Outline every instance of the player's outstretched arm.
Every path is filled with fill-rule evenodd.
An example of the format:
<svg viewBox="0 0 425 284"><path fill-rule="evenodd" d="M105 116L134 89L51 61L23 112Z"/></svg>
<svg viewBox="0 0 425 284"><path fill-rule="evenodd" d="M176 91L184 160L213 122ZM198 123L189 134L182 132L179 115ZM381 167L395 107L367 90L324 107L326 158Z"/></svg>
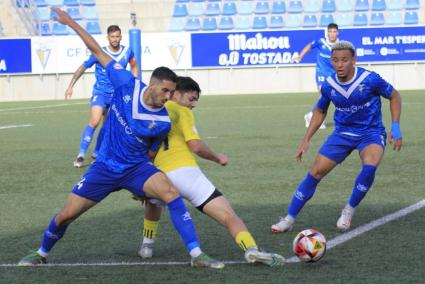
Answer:
<svg viewBox="0 0 425 284"><path fill-rule="evenodd" d="M86 68L83 63L75 72L65 93L65 99L70 99L72 96L73 92L73 88L75 84L85 71L86 69Z"/></svg>
<svg viewBox="0 0 425 284"><path fill-rule="evenodd" d="M207 146L202 140L195 139L193 140L188 140L187 144L190 150L198 156L204 159L206 159L217 163L225 167L228 163L228 157L225 155L220 153L216 153Z"/></svg>
<svg viewBox="0 0 425 284"><path fill-rule="evenodd" d="M112 59L109 55L104 52L94 38L84 29L67 14L67 13L56 7L50 8L56 13L55 20L62 24L66 25L73 29L79 36L83 41L87 47L92 53L104 68Z"/></svg>
<svg viewBox="0 0 425 284"><path fill-rule="evenodd" d="M299 55L300 56L295 56L291 59L294 61L298 63L299 63L306 54L311 50L312 46L312 44L310 43L306 45L303 49Z"/></svg>
<svg viewBox="0 0 425 284"><path fill-rule="evenodd" d="M389 134L389 142L393 144L393 149L399 151L400 151L402 144L402 136L400 128L401 106L402 105L401 101L401 97L399 93L394 89L390 97L390 109L392 121L391 131Z"/></svg>
<svg viewBox="0 0 425 284"><path fill-rule="evenodd" d="M324 121L326 117L326 112L321 109L317 106L313 112L312 120L311 118L310 124L298 149L296 155L296 160L301 163L303 154L308 150L309 144L311 139L320 127Z"/></svg>

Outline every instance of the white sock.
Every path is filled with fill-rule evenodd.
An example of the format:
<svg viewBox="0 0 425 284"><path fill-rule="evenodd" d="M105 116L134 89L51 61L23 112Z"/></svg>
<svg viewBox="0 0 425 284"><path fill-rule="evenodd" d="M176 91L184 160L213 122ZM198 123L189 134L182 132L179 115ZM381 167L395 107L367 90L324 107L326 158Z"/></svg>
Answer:
<svg viewBox="0 0 425 284"><path fill-rule="evenodd" d="M202 252L200 248L201 247L196 247L194 248L190 251L191 258L192 257L197 257L202 254Z"/></svg>
<svg viewBox="0 0 425 284"><path fill-rule="evenodd" d="M155 242L155 240L150 238L144 237L143 240L143 244L154 244Z"/></svg>
<svg viewBox="0 0 425 284"><path fill-rule="evenodd" d="M36 252L43 257L47 257L49 253L47 253L41 250L41 248Z"/></svg>

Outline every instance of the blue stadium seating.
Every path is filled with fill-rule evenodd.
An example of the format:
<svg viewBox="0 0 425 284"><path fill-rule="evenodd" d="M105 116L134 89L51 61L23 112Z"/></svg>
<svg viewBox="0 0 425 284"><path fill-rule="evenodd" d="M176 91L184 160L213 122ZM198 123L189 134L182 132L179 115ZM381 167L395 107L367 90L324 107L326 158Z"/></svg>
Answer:
<svg viewBox="0 0 425 284"><path fill-rule="evenodd" d="M187 18L187 20L185 28L186 31L199 31L201 28L201 23L199 18L197 17L189 17L191 18Z"/></svg>
<svg viewBox="0 0 425 284"><path fill-rule="evenodd" d="M209 16L213 16L220 15L221 11L220 3L216 3L212 2L213 3L208 3L207 7L205 11L205 15Z"/></svg>
<svg viewBox="0 0 425 284"><path fill-rule="evenodd" d="M283 28L284 26L284 21L282 16L278 15L272 15L270 18L269 24L269 28L273 29L276 28Z"/></svg>
<svg viewBox="0 0 425 284"><path fill-rule="evenodd" d="M327 13L332 13L336 11L336 7L335 2L334 0L323 0L322 5L322 12Z"/></svg>
<svg viewBox="0 0 425 284"><path fill-rule="evenodd" d="M70 7L75 7L79 6L79 4L77 0L64 0L64 5Z"/></svg>
<svg viewBox="0 0 425 284"><path fill-rule="evenodd" d="M420 7L420 5L419 0L406 0L405 10L406 9L410 10L413 9L419 9Z"/></svg>
<svg viewBox="0 0 425 284"><path fill-rule="evenodd" d="M272 5L272 14L282 14L286 13L286 5L285 1L274 1Z"/></svg>
<svg viewBox="0 0 425 284"><path fill-rule="evenodd" d="M242 1L238 3L238 14L243 15L251 15L253 11L253 6L252 1Z"/></svg>
<svg viewBox="0 0 425 284"><path fill-rule="evenodd" d="M225 2L223 6L223 10L222 14L228 16L235 15L237 12L236 3L234 2Z"/></svg>
<svg viewBox="0 0 425 284"><path fill-rule="evenodd" d="M190 2L190 0L176 0L177 3L185 3Z"/></svg>
<svg viewBox="0 0 425 284"><path fill-rule="evenodd" d="M351 0L339 0L338 5L338 12L348 12L353 10L353 1Z"/></svg>
<svg viewBox="0 0 425 284"><path fill-rule="evenodd" d="M330 23L334 23L334 18L332 14L322 14L320 18L319 26L322 27L327 27Z"/></svg>
<svg viewBox="0 0 425 284"><path fill-rule="evenodd" d="M337 25L343 27L347 27L352 25L352 17L353 17L351 12L340 12L336 14L335 19L335 23L339 24Z"/></svg>
<svg viewBox="0 0 425 284"><path fill-rule="evenodd" d="M384 11L386 9L386 5L385 0L373 0L372 5L372 9L370 10L375 11Z"/></svg>
<svg viewBox="0 0 425 284"><path fill-rule="evenodd" d="M233 29L234 26L232 17L228 16L224 16L223 18L222 16L219 22L218 28L221 30L229 30Z"/></svg>
<svg viewBox="0 0 425 284"><path fill-rule="evenodd" d="M40 21L49 21L50 19L50 8L48 7L39 7L37 8L36 8L34 16L36 18Z"/></svg>
<svg viewBox="0 0 425 284"><path fill-rule="evenodd" d="M402 16L401 11L388 11L387 13L386 20L386 24L389 25L401 25L402 21Z"/></svg>
<svg viewBox="0 0 425 284"><path fill-rule="evenodd" d="M304 17L303 23L303 27L309 28L312 27L316 27L317 25L317 18L315 14L305 14Z"/></svg>
<svg viewBox="0 0 425 284"><path fill-rule="evenodd" d="M188 11L189 16L200 16L204 14L204 3L192 3Z"/></svg>
<svg viewBox="0 0 425 284"><path fill-rule="evenodd" d="M44 7L48 6L47 2L44 0L34 0L34 4L38 7Z"/></svg>
<svg viewBox="0 0 425 284"><path fill-rule="evenodd" d="M185 26L185 18L181 17L172 17L170 21L170 26L169 30L173 32L176 32L183 31Z"/></svg>
<svg viewBox="0 0 425 284"><path fill-rule="evenodd" d="M250 17L246 15L240 15L235 18L234 28L238 30L246 30L251 28L251 26Z"/></svg>
<svg viewBox="0 0 425 284"><path fill-rule="evenodd" d="M395 10L399 11L403 9L403 0L386 0L387 11L388 10Z"/></svg>
<svg viewBox="0 0 425 284"><path fill-rule="evenodd" d="M418 15L417 11L411 10L406 10L404 16L404 24L411 25L418 24L419 22Z"/></svg>
<svg viewBox="0 0 425 284"><path fill-rule="evenodd" d="M354 16L353 25L356 26L367 26L368 24L368 18L366 13L358 12L360 13L355 13Z"/></svg>
<svg viewBox="0 0 425 284"><path fill-rule="evenodd" d="M309 13L317 13L319 12L321 8L320 5L320 1L314 0L308 0L304 1L304 12Z"/></svg>
<svg viewBox="0 0 425 284"><path fill-rule="evenodd" d="M255 14L268 14L269 12L269 3L265 1L258 1L256 2L255 11L254 9Z"/></svg>
<svg viewBox="0 0 425 284"><path fill-rule="evenodd" d="M286 20L286 26L289 28L297 28L301 27L301 18L300 14L288 14Z"/></svg>
<svg viewBox="0 0 425 284"><path fill-rule="evenodd" d="M98 21L86 21L86 30L91 34L101 34L101 31L100 26Z"/></svg>
<svg viewBox="0 0 425 284"><path fill-rule="evenodd" d="M382 12L372 12L371 15L370 21L370 25L375 26L380 25L384 25L385 23L384 13Z"/></svg>
<svg viewBox="0 0 425 284"><path fill-rule="evenodd" d="M192 2L205 2L205 0L192 0Z"/></svg>
<svg viewBox="0 0 425 284"><path fill-rule="evenodd" d="M52 30L52 34L55 35L68 35L69 33L67 26L61 24L57 22L54 22L53 25Z"/></svg>
<svg viewBox="0 0 425 284"><path fill-rule="evenodd" d="M298 1L292 0L290 1L289 2L287 12L290 13L302 13L303 11L303 6L302 1Z"/></svg>
<svg viewBox="0 0 425 284"><path fill-rule="evenodd" d="M207 31L213 31L217 29L217 22L215 17L207 17L203 19L202 30Z"/></svg>
<svg viewBox="0 0 425 284"><path fill-rule="evenodd" d="M47 4L50 6L61 6L59 7L63 6L63 0L47 0ZM54 26L52 29L52 33L54 33Z"/></svg>
<svg viewBox="0 0 425 284"><path fill-rule="evenodd" d="M71 7L66 9L67 13L71 16L71 18L77 21L82 19L82 16L78 7Z"/></svg>
<svg viewBox="0 0 425 284"><path fill-rule="evenodd" d="M39 25L39 34L42 36L51 36L52 34L50 27L50 23L48 22L41 22Z"/></svg>
<svg viewBox="0 0 425 284"><path fill-rule="evenodd" d="M359 11L357 12L364 11L368 11L369 9L369 1L367 0L356 0L355 7L355 11Z"/></svg>
<svg viewBox="0 0 425 284"><path fill-rule="evenodd" d="M267 29L267 20L266 16L255 16L253 19L253 23L252 28L255 29Z"/></svg>
<svg viewBox="0 0 425 284"><path fill-rule="evenodd" d="M96 5L96 1L94 0L78 0L80 1L80 5L85 6L94 6Z"/></svg>
<svg viewBox="0 0 425 284"><path fill-rule="evenodd" d="M87 6L82 8L84 9L81 12L81 14L84 19L91 20L97 20L98 18L96 10L96 6Z"/></svg>
<svg viewBox="0 0 425 284"><path fill-rule="evenodd" d="M175 4L174 6L173 17L184 17L188 15L187 7L186 4Z"/></svg>

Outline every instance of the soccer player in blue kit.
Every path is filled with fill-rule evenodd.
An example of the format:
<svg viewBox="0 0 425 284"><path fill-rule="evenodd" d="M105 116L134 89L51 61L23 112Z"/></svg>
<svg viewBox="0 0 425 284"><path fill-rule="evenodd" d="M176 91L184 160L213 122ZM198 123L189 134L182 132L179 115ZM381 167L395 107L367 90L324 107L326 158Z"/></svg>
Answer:
<svg viewBox="0 0 425 284"><path fill-rule="evenodd" d="M331 102L335 105L334 119L335 123L335 130L327 139L321 147L312 168L296 190L285 217L271 227L272 232L279 233L291 230L296 217L306 203L313 195L320 180L324 177L337 165L342 162L354 150L358 150L362 164L362 168L355 181L352 193L336 224L337 230L343 232L349 230L354 212L356 208L372 186L377 168L383 156L386 143L386 135L385 128L382 122L381 103L381 96L389 101L392 123L388 139L393 145L393 149L399 151L402 145L402 136L400 128L401 100L399 93L387 82L376 73L354 65L356 61L354 45L347 41L340 41L333 46L331 59L336 73L326 79L321 88L321 96L317 103L310 125L296 154L296 159L300 162L303 155L307 150L311 139L325 118L327 110Z"/></svg>
<svg viewBox="0 0 425 284"><path fill-rule="evenodd" d="M75 72L65 93L65 99L70 99L73 93L73 88L75 84L84 72L95 64L95 75L96 81L93 87L93 92L90 101L90 116L88 125L86 125L81 136L79 152L74 162L74 167L81 168L84 162L85 155L93 138L94 133L101 121L103 116L107 113L113 96L114 88L104 67L98 61L95 56L91 55ZM132 51L129 47L124 46L120 44L122 37L120 28L116 25L112 25L107 28L107 37L109 45L101 48L117 62L121 64L124 69L130 63L132 73L134 77L138 77L139 69ZM101 129L98 135L96 145L92 155L92 159L96 159L103 137L103 130Z"/></svg>
<svg viewBox="0 0 425 284"><path fill-rule="evenodd" d="M295 62L300 62L305 55L312 49L317 49L316 62L316 83L319 91L326 78L334 73L333 67L331 63L331 49L334 44L338 41L338 36L339 32L338 25L334 23L330 23L327 28L326 38L320 38L309 43L304 47L299 56L292 57ZM312 118L313 112L311 111L304 116L305 124L306 129L309 126L311 118ZM319 129L326 129L324 122Z"/></svg>
<svg viewBox="0 0 425 284"><path fill-rule="evenodd" d="M108 55L87 32L66 13L58 8L52 8L58 15L54 18L59 22L72 28L81 38L102 66L104 66L114 87L114 96L112 100L111 109L104 126L104 140L101 146L97 160L91 166L72 190L63 208L51 220L43 235L41 245L39 249L21 259L18 265L25 266L39 265L46 263L48 254L57 241L61 239L70 223L110 194L123 188L128 190L136 196L159 199L166 203L169 210L170 218L175 228L181 237L191 257L191 266L200 267L223 268L224 264L211 258L202 251L190 214L178 192L165 175L151 163L148 150L156 151L168 133L171 126L170 119L166 110L164 104L176 87L177 75L167 67L160 67L154 70L148 86L141 82Z"/></svg>

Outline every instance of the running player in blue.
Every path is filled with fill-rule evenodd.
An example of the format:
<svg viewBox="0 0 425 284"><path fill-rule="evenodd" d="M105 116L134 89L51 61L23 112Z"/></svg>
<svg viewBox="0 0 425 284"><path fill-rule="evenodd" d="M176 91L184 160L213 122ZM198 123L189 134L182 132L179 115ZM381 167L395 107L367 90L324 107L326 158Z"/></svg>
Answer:
<svg viewBox="0 0 425 284"><path fill-rule="evenodd" d="M22 259L18 264L24 266L32 266L46 263L48 254L57 241L62 238L69 224L110 194L123 188L128 189L134 196L159 199L166 203L169 210L170 218L175 228L180 235L191 257L191 265L197 267L223 268L224 264L211 258L202 252L191 216L178 192L165 175L150 162L149 149L156 151L168 133L171 127L170 119L164 105L166 101L175 90L177 78L176 73L165 67L160 67L154 70L149 85L145 85L136 78L108 55L86 31L65 12L55 7L56 17L57 21L72 28L81 38L106 71L114 87L114 95L112 100L110 113L107 117L104 127L104 139L100 149L98 159L91 166L72 190L63 208L51 220L43 235L40 248Z"/></svg>
<svg viewBox="0 0 425 284"><path fill-rule="evenodd" d="M96 81L93 87L93 91L90 103L90 114L89 123L84 128L80 142L80 150L74 162L74 167L80 168L84 164L85 155L93 139L94 133L101 121L103 116L106 115L112 99L114 88L108 77L106 70L97 60L95 56L91 55L88 60L83 63L75 72L71 81L65 93L65 99L71 98L73 93L73 88L75 84L85 71L95 65L95 75ZM110 45L103 47L104 52L121 64L124 69L130 63L132 73L134 77L138 77L139 68L137 64L133 53L130 48L120 44L122 37L120 28L116 25L110 25L107 30L107 38ZM103 138L102 128L98 135L95 149L92 155L92 159L96 159L97 154Z"/></svg>
<svg viewBox="0 0 425 284"><path fill-rule="evenodd" d="M336 73L326 79L321 88L321 96L317 103L310 125L296 154L296 159L300 162L303 155L307 150L312 137L326 117L326 113L331 102L335 105L334 119L335 125L335 130L322 145L311 170L301 183L296 191L290 204L285 218L281 218L279 222L271 227L273 232L279 233L291 230L296 217L306 203L313 195L320 180L324 177L337 165L342 162L354 150L358 150L362 164L362 168L355 181L352 193L337 222L337 230L343 232L349 230L355 209L370 189L374 181L376 171L384 154L386 142L386 135L385 128L382 122L381 103L381 96L389 101L392 123L388 139L393 145L393 149L399 151L402 145L402 136L400 128L401 100L399 93L387 82L374 72L355 66L356 59L354 46L349 41L340 41L333 46L331 59Z"/></svg>
<svg viewBox="0 0 425 284"><path fill-rule="evenodd" d="M331 49L334 44L338 41L338 36L339 32L338 25L334 23L330 23L327 27L327 33L325 38L320 38L311 42L304 47L299 56L296 56L292 59L296 62L300 62L305 55L312 49L317 49L316 64L316 83L319 91L326 78L334 73L333 67L331 63ZM311 118L312 118L313 112L311 111L304 116L305 124L306 128L309 126ZM320 129L326 129L325 124L322 124Z"/></svg>

